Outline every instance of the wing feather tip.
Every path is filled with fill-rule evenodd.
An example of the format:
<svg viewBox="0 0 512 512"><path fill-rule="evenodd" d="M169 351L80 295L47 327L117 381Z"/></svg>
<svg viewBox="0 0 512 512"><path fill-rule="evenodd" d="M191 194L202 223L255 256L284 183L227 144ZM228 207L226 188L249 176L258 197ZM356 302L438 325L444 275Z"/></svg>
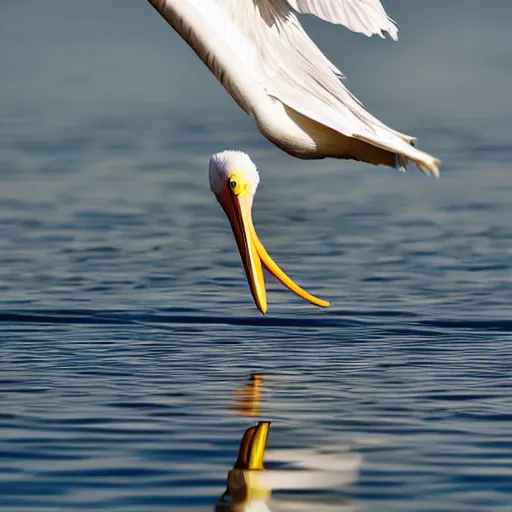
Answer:
<svg viewBox="0 0 512 512"><path fill-rule="evenodd" d="M409 165L411 161L416 164L419 170L425 174L433 178L440 179L440 173L439 168L442 162L439 159L431 157L428 159L421 161L417 160L413 160L402 155L396 154L396 168L402 172L406 172Z"/></svg>
<svg viewBox="0 0 512 512"><path fill-rule="evenodd" d="M389 36L394 42L398 41L398 38L399 28L397 24L393 19L389 18L388 17L388 22L389 22L388 26L382 29L381 30L381 34L380 34L382 38L386 38L386 36Z"/></svg>
<svg viewBox="0 0 512 512"><path fill-rule="evenodd" d="M395 42L399 41L398 40L398 29L395 29L395 30L391 32L388 30L383 30L381 34L381 37L384 39L390 38Z"/></svg>
<svg viewBox="0 0 512 512"><path fill-rule="evenodd" d="M439 167L441 165L441 161L439 159L433 158L431 162L425 163L420 164L420 163L417 164L420 170L426 174L434 178L438 179L440 178L440 174Z"/></svg>

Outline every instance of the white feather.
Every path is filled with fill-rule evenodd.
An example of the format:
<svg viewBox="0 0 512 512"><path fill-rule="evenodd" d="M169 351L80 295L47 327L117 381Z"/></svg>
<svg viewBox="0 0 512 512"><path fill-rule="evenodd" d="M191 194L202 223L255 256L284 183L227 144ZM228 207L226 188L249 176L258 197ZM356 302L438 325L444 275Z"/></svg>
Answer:
<svg viewBox="0 0 512 512"><path fill-rule="evenodd" d="M329 22L343 25L355 32L361 33L367 36L378 35L384 38L388 34L393 40L397 40L398 34L398 29L394 21L388 17L380 1L381 0L288 0L289 5L301 13L309 13Z"/></svg>
<svg viewBox="0 0 512 512"><path fill-rule="evenodd" d="M413 138L392 130L367 112L362 105L343 85L341 72L327 59L305 32L296 16L296 10L306 10L332 21L343 23L354 30L375 33L389 32L393 36L387 16L377 0L320 0L314 3L298 0L148 0L152 4L193 49L242 108L254 117L261 133L282 149L299 158L322 158L326 157L349 158L399 167L413 160L425 172L437 177L439 161L411 146Z"/></svg>

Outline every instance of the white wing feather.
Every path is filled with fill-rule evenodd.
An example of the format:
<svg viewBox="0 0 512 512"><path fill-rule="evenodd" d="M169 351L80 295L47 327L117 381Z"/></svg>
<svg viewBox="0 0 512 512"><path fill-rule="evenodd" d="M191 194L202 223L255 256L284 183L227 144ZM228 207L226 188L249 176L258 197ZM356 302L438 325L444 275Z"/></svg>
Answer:
<svg viewBox="0 0 512 512"><path fill-rule="evenodd" d="M340 24L345 26L355 32L361 33L367 36L378 35L384 38L388 33L393 40L397 40L398 29L394 21L388 16L379 0L288 0L289 5L298 12L312 14L326 21L336 24Z"/></svg>
<svg viewBox="0 0 512 512"><path fill-rule="evenodd" d="M415 161L423 172L438 176L437 160L411 146L413 138L393 130L366 111L362 105L343 85L341 72L334 66L307 35L297 18L295 9L307 9L306 4L317 5L314 14L321 14L331 20L339 20L354 30L372 27L375 34L380 20L380 30L393 32L387 22L388 18L378 0L318 0L317 2L302 0L148 0L180 34L215 75L226 89L246 112L253 115L263 98L274 98L305 116L344 135L397 154L397 166L402 167L410 160ZM367 7L359 13L359 19L368 21L355 23L356 16L343 17L343 12L353 12L357 5ZM352 7L352 11L327 8L335 3Z"/></svg>

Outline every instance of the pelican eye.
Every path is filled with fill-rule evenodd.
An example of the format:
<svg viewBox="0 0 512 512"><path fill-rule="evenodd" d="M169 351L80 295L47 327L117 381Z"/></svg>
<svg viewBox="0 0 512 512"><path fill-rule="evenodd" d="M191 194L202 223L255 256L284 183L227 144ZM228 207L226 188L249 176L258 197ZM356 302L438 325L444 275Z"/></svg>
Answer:
<svg viewBox="0 0 512 512"><path fill-rule="evenodd" d="M229 183L230 186L232 190L236 189L237 186L237 182L235 180L231 180Z"/></svg>

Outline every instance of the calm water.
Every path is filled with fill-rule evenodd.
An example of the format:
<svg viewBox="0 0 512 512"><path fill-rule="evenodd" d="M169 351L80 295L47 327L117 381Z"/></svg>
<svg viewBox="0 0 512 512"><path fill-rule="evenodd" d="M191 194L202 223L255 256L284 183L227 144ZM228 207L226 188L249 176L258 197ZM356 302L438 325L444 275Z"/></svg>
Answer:
<svg viewBox="0 0 512 512"><path fill-rule="evenodd" d="M421 146L444 160L442 180L347 162L301 162L281 153L263 139L186 46L142 0L28 2L0 5L0 390L0 511L213 511L225 489L245 429L263 419L271 421L266 458L273 493L266 506L273 511L507 511L512 509L512 298L511 123L512 40L509 29L512 4L502 1L431 2L421 7L390 0L385 4L403 28L399 44L368 40L310 19L308 26L319 43L349 77L348 84L373 111L396 128L419 136ZM263 318L253 306L227 220L208 189L207 164L211 152L236 147L249 152L262 172L254 212L256 227L270 254L303 286L334 304L328 311L308 306L271 279L268 285L269 314ZM255 411L236 404L252 372L263 374L261 394Z"/></svg>

